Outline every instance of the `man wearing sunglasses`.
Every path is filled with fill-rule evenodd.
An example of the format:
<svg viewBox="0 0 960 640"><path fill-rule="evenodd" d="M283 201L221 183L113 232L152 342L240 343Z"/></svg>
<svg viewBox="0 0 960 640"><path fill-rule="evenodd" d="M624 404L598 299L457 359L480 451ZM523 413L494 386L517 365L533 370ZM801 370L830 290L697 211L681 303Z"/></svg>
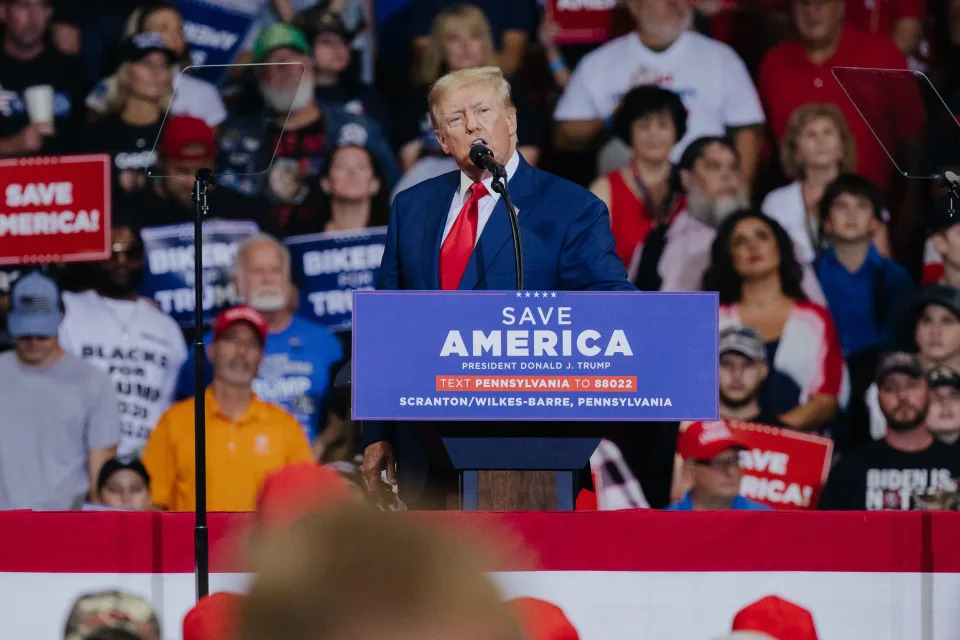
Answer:
<svg viewBox="0 0 960 640"><path fill-rule="evenodd" d="M145 267L144 247L140 236L132 227L121 222L112 228L112 256L108 259L95 265L95 288L78 294L63 293L66 316L60 327L60 341L64 350L82 358L110 375L115 386L121 422L121 436L118 452L121 456L138 455L163 412L171 405L178 371L187 357L187 347L177 323L138 294Z"/></svg>
<svg viewBox="0 0 960 640"><path fill-rule="evenodd" d="M741 475L739 453L744 447L737 441L734 434L724 422L694 422L678 436L677 451L684 460L684 473L689 474L692 482L691 488L682 499L668 506L666 510L677 511L706 510L768 510L769 508L739 495Z"/></svg>

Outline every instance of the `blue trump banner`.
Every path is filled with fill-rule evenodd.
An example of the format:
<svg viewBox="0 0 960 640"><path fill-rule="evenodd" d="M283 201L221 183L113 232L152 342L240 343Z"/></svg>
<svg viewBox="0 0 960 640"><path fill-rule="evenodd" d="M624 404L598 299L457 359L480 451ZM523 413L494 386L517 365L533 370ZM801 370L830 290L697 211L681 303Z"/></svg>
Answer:
<svg viewBox="0 0 960 640"><path fill-rule="evenodd" d="M718 417L717 367L718 298L716 293L524 292L483 292L370 291L354 293L353 380L353 419L380 420L597 420L652 421L714 420Z"/></svg>
<svg viewBox="0 0 960 640"><path fill-rule="evenodd" d="M323 233L289 237L285 241L290 250L294 281L300 285L300 312L333 331L348 331L352 328L353 305L353 291L373 290L385 245L386 227L373 227L364 229Z"/></svg>
<svg viewBox="0 0 960 640"><path fill-rule="evenodd" d="M194 228L192 223L174 225L142 229L142 235L147 259L148 260L140 295L153 299L161 310L171 316L183 327L192 327L194 323L195 296L194 289ZM203 299L204 321L208 321L220 311L241 302L231 279L236 252L243 240L259 232L259 228L254 222L242 221L212 220L203 223Z"/></svg>
<svg viewBox="0 0 960 640"><path fill-rule="evenodd" d="M257 17L258 3L231 3L237 6L224 6L223 1L215 3L205 0L177 0L177 5L183 18L185 35L190 48L192 63L197 66L226 65L233 62L244 42ZM206 68L191 70L191 74L211 82L218 84L224 79L227 68L214 66Z"/></svg>

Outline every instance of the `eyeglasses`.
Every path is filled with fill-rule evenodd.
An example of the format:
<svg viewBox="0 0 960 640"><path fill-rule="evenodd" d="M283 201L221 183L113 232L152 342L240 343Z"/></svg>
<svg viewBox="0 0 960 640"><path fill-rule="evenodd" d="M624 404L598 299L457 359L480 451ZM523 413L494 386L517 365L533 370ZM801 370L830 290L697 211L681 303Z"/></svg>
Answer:
<svg viewBox="0 0 960 640"><path fill-rule="evenodd" d="M715 458L711 460L694 460L694 463L698 465L708 467L712 470L717 471L728 471L740 468L739 458Z"/></svg>

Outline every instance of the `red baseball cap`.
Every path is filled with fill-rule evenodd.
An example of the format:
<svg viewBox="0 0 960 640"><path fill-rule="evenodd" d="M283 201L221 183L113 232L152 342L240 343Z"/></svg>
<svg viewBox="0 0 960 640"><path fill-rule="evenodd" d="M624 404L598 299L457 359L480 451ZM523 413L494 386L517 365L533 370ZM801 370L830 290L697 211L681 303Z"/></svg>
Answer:
<svg viewBox="0 0 960 640"><path fill-rule="evenodd" d="M257 504L257 521L262 528L271 529L282 527L315 510L353 499L354 493L345 479L335 469L313 463L301 463L286 467L270 474L266 477L259 494Z"/></svg>
<svg viewBox="0 0 960 640"><path fill-rule="evenodd" d="M234 637L238 624L239 611L244 599L244 595L228 592L217 592L201 598L194 607L189 610L183 621L182 640L230 640Z"/></svg>
<svg viewBox="0 0 960 640"><path fill-rule="evenodd" d="M253 309L247 306L236 306L220 313L215 320L213 331L213 340L217 341L228 328L239 322L245 322L251 325L255 330L261 339L261 344L265 343L268 332L268 327L266 321L260 313Z"/></svg>
<svg viewBox="0 0 960 640"><path fill-rule="evenodd" d="M677 451L683 459L710 460L722 452L732 448L743 448L731 429L722 421L715 422L694 422L681 432L678 438Z"/></svg>
<svg viewBox="0 0 960 640"><path fill-rule="evenodd" d="M767 634L778 640L818 640L813 618L810 611L798 605L776 596L771 595L758 600L739 611L733 619L732 631L753 631Z"/></svg>
<svg viewBox="0 0 960 640"><path fill-rule="evenodd" d="M215 141L213 129L207 125L205 121L195 117L179 115L169 117L163 125L163 132L159 147L159 154L166 159L181 161L212 161L217 154L217 146Z"/></svg>
<svg viewBox="0 0 960 640"><path fill-rule="evenodd" d="M559 606L540 599L525 597L511 599L508 603L517 617L525 636L530 640L579 640L578 632Z"/></svg>

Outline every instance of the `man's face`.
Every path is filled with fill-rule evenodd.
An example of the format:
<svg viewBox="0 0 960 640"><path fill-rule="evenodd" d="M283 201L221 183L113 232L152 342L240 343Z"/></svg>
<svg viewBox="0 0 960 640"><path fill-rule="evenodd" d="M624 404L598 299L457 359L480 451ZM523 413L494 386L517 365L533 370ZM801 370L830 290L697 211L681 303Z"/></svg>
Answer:
<svg viewBox="0 0 960 640"><path fill-rule="evenodd" d="M265 66L260 68L259 82L261 95L275 113L286 114L291 111L297 112L312 102L315 85L311 68L311 60L301 52L290 48L282 47L273 50L265 59Z"/></svg>
<svg viewBox="0 0 960 640"><path fill-rule="evenodd" d="M662 41L671 41L677 38L685 28L691 12L690 5L684 0L629 0L628 7L639 29L645 34L649 34Z"/></svg>
<svg viewBox="0 0 960 640"><path fill-rule="evenodd" d="M902 372L893 372L886 375L878 384L880 409L887 421L888 427L894 431L908 431L923 424L928 408L929 394L926 382L923 378L918 378Z"/></svg>
<svg viewBox="0 0 960 640"><path fill-rule="evenodd" d="M57 336L28 336L24 337L14 338L15 350L20 361L27 365L38 366L43 364L48 361L59 348L59 345Z"/></svg>
<svg viewBox="0 0 960 640"><path fill-rule="evenodd" d="M927 415L927 428L935 435L960 433L960 389L949 385L940 385L929 390L929 409Z"/></svg>
<svg viewBox="0 0 960 640"><path fill-rule="evenodd" d="M929 304L923 310L917 323L915 331L915 340L921 355L936 364L942 364L960 355L960 319L950 310L937 304Z"/></svg>
<svg viewBox="0 0 960 640"><path fill-rule="evenodd" d="M325 32L316 36L313 47L314 61L318 71L331 74L338 74L342 72L350 65L350 50L347 42L337 33Z"/></svg>
<svg viewBox="0 0 960 640"><path fill-rule="evenodd" d="M286 306L290 296L291 286L284 256L277 247L268 242L260 242L246 247L237 259L243 262L239 265L237 283L238 292L244 301L258 311L276 311Z"/></svg>
<svg viewBox="0 0 960 640"><path fill-rule="evenodd" d="M119 469L110 475L100 492L100 498L103 504L109 507L130 510L145 511L151 508L151 497L146 483L140 474L130 469Z"/></svg>
<svg viewBox="0 0 960 640"><path fill-rule="evenodd" d="M201 158L196 160L179 160L163 159L163 166L160 171L167 177L162 178L165 191L180 207L194 209L193 193L196 173L203 168L212 168L213 158Z"/></svg>
<svg viewBox="0 0 960 640"><path fill-rule="evenodd" d="M826 231L839 240L849 242L858 242L869 241L877 227L877 222L874 212L872 202L864 196L851 193L842 193L832 201L826 223Z"/></svg>
<svg viewBox="0 0 960 640"><path fill-rule="evenodd" d="M693 475L693 488L699 493L713 497L730 500L736 496L739 490L741 478L741 472L739 464L739 452L735 449L729 449L719 454L709 461L692 461Z"/></svg>
<svg viewBox="0 0 960 640"><path fill-rule="evenodd" d="M111 258L99 264L101 276L98 288L107 296L119 296L133 293L139 288L146 263L143 244L129 227L114 227L111 232L112 246Z"/></svg>
<svg viewBox="0 0 960 640"><path fill-rule="evenodd" d="M449 94L436 108L437 123L436 135L444 151L454 158L460 168L472 173L476 171L469 158L470 149L476 143L482 143L492 151L497 162L504 165L514 153L517 127L516 112L503 104L494 88L485 84L480 84L462 88Z"/></svg>
<svg viewBox="0 0 960 640"><path fill-rule="evenodd" d="M681 181L687 193L687 204L689 212L695 217L713 226L717 226L731 213L748 205L741 180L737 156L730 148L723 144L716 142L707 145L701 157L695 161L691 170L680 170Z"/></svg>
<svg viewBox="0 0 960 640"><path fill-rule="evenodd" d="M752 360L741 354L733 352L721 354L719 361L719 392L722 405L731 408L737 408L745 405L754 400L760 386L767 376L768 370L766 363Z"/></svg>
<svg viewBox="0 0 960 640"><path fill-rule="evenodd" d="M940 254L945 265L949 266L954 269L960 269L960 224L953 224L945 229L932 235L932 240L935 250Z"/></svg>
<svg viewBox="0 0 960 640"><path fill-rule="evenodd" d="M831 45L839 36L842 30L844 18L844 2L840 0L793 0L791 7L794 20L800 39L808 46L822 47Z"/></svg>
<svg viewBox="0 0 960 640"><path fill-rule="evenodd" d="M6 7L4 23L5 27L4 31L5 37L10 39L21 47L32 47L42 42L50 23L53 11L48 0L15 0Z"/></svg>
<svg viewBox="0 0 960 640"><path fill-rule="evenodd" d="M233 386L250 387L257 373L263 354L263 346L255 329L246 322L238 322L228 328L223 333L209 348L208 356L214 368L214 378L225 382Z"/></svg>

